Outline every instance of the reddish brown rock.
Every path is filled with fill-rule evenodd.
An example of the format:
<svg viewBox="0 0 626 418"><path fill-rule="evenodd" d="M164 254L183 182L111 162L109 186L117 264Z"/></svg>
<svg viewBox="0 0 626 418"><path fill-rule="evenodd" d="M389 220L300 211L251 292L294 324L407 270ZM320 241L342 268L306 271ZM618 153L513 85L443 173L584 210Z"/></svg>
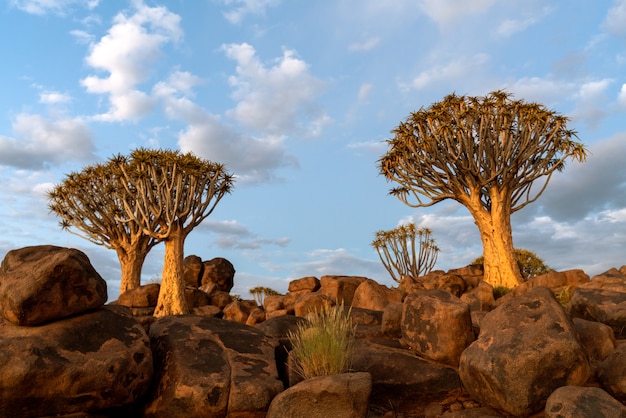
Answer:
<svg viewBox="0 0 626 418"><path fill-rule="evenodd" d="M550 289L543 287L536 287L518 297L511 299L485 315L480 324L481 330L478 339L463 352L460 360L459 373L464 386L474 400L516 416L527 416L542 410L549 395L560 386L585 384L591 373L586 354L579 341L576 329Z"/></svg>
<svg viewBox="0 0 626 418"><path fill-rule="evenodd" d="M618 342L615 350L605 359L598 365L596 375L598 380L604 389L608 391L612 396L623 402L626 401L626 341L623 340Z"/></svg>
<svg viewBox="0 0 626 418"><path fill-rule="evenodd" d="M317 291L320 287L320 280L313 276L308 276L302 278L291 281L288 286L288 291L293 292L305 290L311 292Z"/></svg>
<svg viewBox="0 0 626 418"><path fill-rule="evenodd" d="M610 326L598 322L585 320L578 318L573 318L573 323L576 329L583 347L586 353L592 367L595 367L600 362L604 361L616 348L614 332Z"/></svg>
<svg viewBox="0 0 626 418"><path fill-rule="evenodd" d="M309 313L316 312L321 312L325 309L334 305L333 300L329 297L319 293L320 292L314 293L307 293L302 296L298 298L294 306L294 311L296 316L302 317L306 317Z"/></svg>
<svg viewBox="0 0 626 418"><path fill-rule="evenodd" d="M493 287L485 282L481 281L473 288L460 296L461 300L469 305L471 311L482 311L486 312L490 311L495 301L493 293Z"/></svg>
<svg viewBox="0 0 626 418"><path fill-rule="evenodd" d="M318 292L329 297L337 304L343 304L345 306L351 306L356 288L364 281L368 279L360 276L337 276L325 275L320 278L321 287Z"/></svg>
<svg viewBox="0 0 626 418"><path fill-rule="evenodd" d="M119 306L108 306L88 313L34 327L21 327L0 319L0 417L36 417L87 411L93 411L126 405L138 400L149 388L153 371L153 360L148 338L143 328L130 314L126 308Z"/></svg>
<svg viewBox="0 0 626 418"><path fill-rule="evenodd" d="M564 386L557 389L548 397L545 409L545 418L552 418L618 418L626 417L626 407L603 390L599 388L595 387Z"/></svg>
<svg viewBox="0 0 626 418"><path fill-rule="evenodd" d="M17 325L35 325L56 320L100 307L107 301L106 283L93 267L85 254L79 250L45 245L28 247L10 251L6 255L0 266L0 316Z"/></svg>
<svg viewBox="0 0 626 418"><path fill-rule="evenodd" d="M184 290L187 307L191 309L211 304L211 299L209 295L205 292L196 288L188 287Z"/></svg>
<svg viewBox="0 0 626 418"><path fill-rule="evenodd" d="M407 295L404 304L401 323L402 343L411 350L426 358L452 366L458 366L460 356L464 349L474 341L474 332L473 332L469 306L447 291L441 290L426 290Z"/></svg>
<svg viewBox="0 0 626 418"><path fill-rule="evenodd" d="M397 302L392 302L387 305L384 309L381 321L381 328L383 333L388 336L400 339L402 335L401 328L401 322L403 307L403 303Z"/></svg>
<svg viewBox="0 0 626 418"><path fill-rule="evenodd" d="M160 318L152 324L150 331L156 366L156 390L148 397L144 415L146 418L161 417L173 418L218 417L228 416L239 417L263 417L271 401L283 388L282 382L278 380L274 352L263 332L241 324L220 319L194 316L170 316Z"/></svg>
<svg viewBox="0 0 626 418"><path fill-rule="evenodd" d="M190 255L184 258L183 267L183 273L185 285L190 287L197 288L200 286L204 268L204 265L202 260L199 256L195 255Z"/></svg>
<svg viewBox="0 0 626 418"><path fill-rule="evenodd" d="M370 279L366 279L358 286L354 293L351 306L354 308L360 308L378 311L384 311L386 305L392 302L402 302L402 293L396 289L391 289Z"/></svg>
<svg viewBox="0 0 626 418"><path fill-rule="evenodd" d="M250 313L250 310L248 306L240 301L233 301L223 308L223 319L236 322L243 324L246 324Z"/></svg>
<svg viewBox="0 0 626 418"><path fill-rule="evenodd" d="M615 290L616 288L612 286L611 290L604 288L596 288L579 286L575 289L567 306L570 316L603 323L611 327L615 333L616 338L624 338L626 335L626 299L624 292Z"/></svg>
<svg viewBox="0 0 626 418"><path fill-rule="evenodd" d="M150 283L127 291L120 294L116 304L134 308L142 308L155 307L157 303L160 289L160 283Z"/></svg>
<svg viewBox="0 0 626 418"><path fill-rule="evenodd" d="M267 418L306 417L366 418L368 413L368 402L372 387L371 376L367 373L346 373L317 377L305 380L279 394L272 402L267 414Z"/></svg>
<svg viewBox="0 0 626 418"><path fill-rule="evenodd" d="M203 274L201 280L201 285L203 286L210 282L217 284L222 291L230 292L234 284L235 267L225 258L217 257L203 263Z"/></svg>
<svg viewBox="0 0 626 418"><path fill-rule="evenodd" d="M285 296L281 295L269 295L265 297L263 302L265 311L268 312L278 311L279 310L284 309L284 300Z"/></svg>

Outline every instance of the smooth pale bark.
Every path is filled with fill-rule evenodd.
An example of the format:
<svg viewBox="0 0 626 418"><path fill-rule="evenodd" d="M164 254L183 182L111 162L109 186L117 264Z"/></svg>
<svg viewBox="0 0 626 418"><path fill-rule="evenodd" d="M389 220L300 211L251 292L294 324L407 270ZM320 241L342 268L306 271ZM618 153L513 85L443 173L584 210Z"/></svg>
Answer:
<svg viewBox="0 0 626 418"><path fill-rule="evenodd" d="M492 192L491 210L489 211L478 204L468 207L475 220L481 236L484 252L484 281L495 287L501 286L511 289L518 285L523 280L515 254L510 221L510 205L506 199Z"/></svg>
<svg viewBox="0 0 626 418"><path fill-rule="evenodd" d="M164 241L165 246L164 265L162 275L162 281L156 308L154 314L155 318L168 315L175 315L188 314L189 312L185 297L185 286L183 274L184 245L185 231L179 226L173 225L169 238Z"/></svg>

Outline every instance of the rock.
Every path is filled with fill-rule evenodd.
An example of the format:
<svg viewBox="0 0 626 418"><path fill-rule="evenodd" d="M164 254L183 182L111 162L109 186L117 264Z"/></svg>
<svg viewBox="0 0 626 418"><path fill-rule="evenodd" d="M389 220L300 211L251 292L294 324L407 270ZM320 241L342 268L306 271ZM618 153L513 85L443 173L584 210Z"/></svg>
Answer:
<svg viewBox="0 0 626 418"><path fill-rule="evenodd" d="M474 340L474 335L470 313L469 306L447 291L441 290L425 290L415 293L408 294L404 302L401 324L402 344L406 346L411 350L426 358L452 366L457 367L461 354Z"/></svg>
<svg viewBox="0 0 626 418"><path fill-rule="evenodd" d="M0 417L35 417L98 410L125 405L137 401L149 388L153 372L153 360L148 337L138 321L132 317L126 308L119 306L107 306L88 313L34 327L21 327L0 319L0 403Z"/></svg>
<svg viewBox="0 0 626 418"><path fill-rule="evenodd" d="M233 265L225 258L218 257L211 260L203 262L203 274L201 280L201 286L203 286L210 282L217 284L222 291L230 292L234 284L234 280L235 270Z"/></svg>
<svg viewBox="0 0 626 418"><path fill-rule="evenodd" d="M585 320L578 318L573 318L573 323L576 329L583 347L593 368L600 362L606 359L615 349L615 339L613 330L607 325L598 322Z"/></svg>
<svg viewBox="0 0 626 418"><path fill-rule="evenodd" d="M180 418L231 416L235 417L254 416L263 416L273 398L283 390L283 384L278 378L274 356L274 350L263 333L255 328L222 319L182 315L159 318L151 326L150 333L158 374L156 378L156 389L148 398L144 414L146 418L157 417Z"/></svg>
<svg viewBox="0 0 626 418"><path fill-rule="evenodd" d="M201 316L214 317L219 316L222 312L222 310L216 306L212 305L207 305L198 307L192 309L191 312L194 315Z"/></svg>
<svg viewBox="0 0 626 418"><path fill-rule="evenodd" d="M321 287L318 292L329 297L337 304L344 304L344 306L351 306L356 288L364 281L368 279L360 276L337 276L325 275L320 278Z"/></svg>
<svg viewBox="0 0 626 418"><path fill-rule="evenodd" d="M384 309L381 321L381 326L383 333L389 337L397 338L401 338L402 334L401 329L401 322L403 307L403 303L399 302L391 302Z"/></svg>
<svg viewBox="0 0 626 418"><path fill-rule="evenodd" d="M47 245L39 246L26 247L8 252L0 266L0 316L15 324L30 326L56 320L103 306L107 299L106 283L96 271L85 254L78 250Z"/></svg>
<svg viewBox="0 0 626 418"><path fill-rule="evenodd" d="M467 285L463 277L457 274L448 272L449 273L443 273L440 271L435 271L423 276L419 281L426 290L441 290L446 291L459 298L467 290Z"/></svg>
<svg viewBox="0 0 626 418"><path fill-rule="evenodd" d="M367 373L346 373L333 375L316 377L303 381L279 394L272 402L266 416L268 418L300 417L305 418L367 418L368 402L372 387L371 376Z"/></svg>
<svg viewBox="0 0 626 418"><path fill-rule="evenodd" d="M250 310L247 305L246 305L240 301L233 301L223 308L223 319L230 321L234 321L243 324L247 322L250 312Z"/></svg>
<svg viewBox="0 0 626 418"><path fill-rule="evenodd" d="M160 289L160 283L150 283L127 291L120 294L116 304L134 308L147 308L156 306Z"/></svg>
<svg viewBox="0 0 626 418"><path fill-rule="evenodd" d="M264 322L266 319L266 314L264 310L262 308L258 307L254 307L250 312L246 321L245 324L249 326L254 326L257 324Z"/></svg>
<svg viewBox="0 0 626 418"><path fill-rule="evenodd" d="M352 324L357 325L362 325L369 326L374 325L379 329L382 322L382 318L383 312L376 310L372 310L361 308L353 308L344 308L344 310L349 311Z"/></svg>
<svg viewBox="0 0 626 418"><path fill-rule="evenodd" d="M224 309L229 303L233 302L233 298L228 292L222 291L214 291L210 296L210 304L216 306L221 309Z"/></svg>
<svg viewBox="0 0 626 418"><path fill-rule="evenodd" d="M271 312L276 311L284 309L284 305L283 301L285 296L283 295L269 295L264 298L263 303L265 312Z"/></svg>
<svg viewBox="0 0 626 418"><path fill-rule="evenodd" d="M481 281L473 288L460 296L461 300L469 305L471 311L482 311L486 312L490 311L495 301L493 293L493 287L488 283Z"/></svg>
<svg viewBox="0 0 626 418"><path fill-rule="evenodd" d="M187 307L191 309L211 304L211 297L205 292L199 289L191 287L186 287L184 291Z"/></svg>
<svg viewBox="0 0 626 418"><path fill-rule="evenodd" d="M317 291L320 287L320 280L313 276L308 276L302 278L291 281L288 286L288 292L294 292L304 290L311 292Z"/></svg>
<svg viewBox="0 0 626 418"><path fill-rule="evenodd" d="M603 288L603 289L619 291L626 292L626 274L620 270L612 268L607 271L593 277L591 281L588 285L590 287Z"/></svg>
<svg viewBox="0 0 626 418"><path fill-rule="evenodd" d="M568 311L570 316L603 323L611 327L615 333L616 338L622 338L626 337L626 299L624 292L602 288L594 288L583 286L579 286L574 291L568 305Z"/></svg>
<svg viewBox="0 0 626 418"><path fill-rule="evenodd" d="M606 390L614 397L623 402L626 401L626 341L621 341L617 345L615 350L603 361L598 365L596 373L597 380L602 386Z"/></svg>
<svg viewBox="0 0 626 418"><path fill-rule="evenodd" d="M185 285L190 287L197 288L200 286L204 268L204 265L201 258L196 255L189 255L184 258L183 265L183 273L184 281Z"/></svg>
<svg viewBox="0 0 626 418"><path fill-rule="evenodd" d="M404 349L382 345L365 340L356 340L354 348L352 363L352 370L371 373L372 379L372 401L382 405L394 401L427 402L434 399L440 399L451 391L461 389L461 384L458 373L453 368L425 360Z"/></svg>
<svg viewBox="0 0 626 418"><path fill-rule="evenodd" d="M557 389L548 397L544 413L546 418L613 418L622 418L626 417L626 407L603 390L599 388L595 387L564 386Z"/></svg>
<svg viewBox="0 0 626 418"><path fill-rule="evenodd" d="M402 302L402 293L396 289L397 290L391 289L370 279L366 279L359 284L354 293L351 306L354 308L360 308L377 311L384 311L386 305L392 302Z"/></svg>
<svg viewBox="0 0 626 418"><path fill-rule="evenodd" d="M333 300L329 297L318 292L314 293L307 293L302 296L298 298L294 306L294 311L296 316L302 317L306 317L309 313L316 312L320 312L329 307L333 306L334 304Z"/></svg>
<svg viewBox="0 0 626 418"><path fill-rule="evenodd" d="M535 287L522 295L509 300L483 317L479 338L461 354L459 373L464 386L473 399L483 404L517 416L530 415L543 409L547 397L557 388L561 386L585 384L591 373L584 349L579 342L575 328L550 289L543 287Z"/></svg>
<svg viewBox="0 0 626 418"><path fill-rule="evenodd" d="M462 277L466 285L468 290L472 289L479 285L483 281L484 275L484 267L481 263L476 265L469 265L464 267L448 270L447 274L454 274Z"/></svg>

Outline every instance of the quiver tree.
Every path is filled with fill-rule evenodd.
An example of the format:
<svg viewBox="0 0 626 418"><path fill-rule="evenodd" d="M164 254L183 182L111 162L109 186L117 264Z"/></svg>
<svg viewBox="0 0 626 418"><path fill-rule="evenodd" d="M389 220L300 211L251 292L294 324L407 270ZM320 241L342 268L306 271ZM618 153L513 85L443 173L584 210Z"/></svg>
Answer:
<svg viewBox="0 0 626 418"><path fill-rule="evenodd" d="M380 174L400 185L389 192L411 207L427 207L450 198L465 206L473 217L481 235L484 252L485 281L495 286L513 287L520 282L521 276L514 253L510 216L538 198L544 191L553 173L562 170L568 157L584 162L587 152L583 144L575 141L576 133L567 128L567 118L538 104L515 100L507 92L495 91L484 97L473 97L449 95L442 101L413 113L391 132L395 135L387 141L389 149L379 161Z"/></svg>
<svg viewBox="0 0 626 418"><path fill-rule="evenodd" d="M390 274L393 280L399 283L406 275L414 279L423 276L432 270L436 263L439 250L428 228L419 228L413 222L405 225L401 225L392 230L382 230L376 232L372 245L376 250L382 263Z"/></svg>
<svg viewBox="0 0 626 418"><path fill-rule="evenodd" d="M139 287L141 283L141 270L146 257L151 248L158 243L158 239L144 234L141 227L136 223L119 221L124 209L121 194L125 189L118 165L110 162L106 164L98 164L86 167L82 171L69 174L63 181L48 192L49 209L61 218L60 224L62 228L93 243L116 251L121 267L121 276L120 293Z"/></svg>
<svg viewBox="0 0 626 418"><path fill-rule="evenodd" d="M121 216L125 222L135 223L141 227L144 234L165 244L165 251L161 287L154 316L162 316L188 313L184 293L185 285L183 276L184 242L188 234L206 218L210 215L221 198L232 189L233 179L222 164L202 159L192 154L169 150L150 150L141 148L133 151L128 157L119 155L113 159L119 168L124 179L125 191L123 201L124 210Z"/></svg>

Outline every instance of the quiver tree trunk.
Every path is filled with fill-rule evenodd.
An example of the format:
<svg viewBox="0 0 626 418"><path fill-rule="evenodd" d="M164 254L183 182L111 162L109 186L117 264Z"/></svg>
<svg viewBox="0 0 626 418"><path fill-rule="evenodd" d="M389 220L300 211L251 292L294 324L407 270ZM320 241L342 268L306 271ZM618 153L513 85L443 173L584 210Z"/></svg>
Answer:
<svg viewBox="0 0 626 418"><path fill-rule="evenodd" d="M127 249L118 248L116 252L121 266L121 275L120 294L133 289L138 288L141 284L141 274L143 265L148 252L147 250L129 248Z"/></svg>
<svg viewBox="0 0 626 418"><path fill-rule="evenodd" d="M154 316L159 317L169 315L179 315L189 313L185 297L185 286L183 274L184 245L185 233L182 227L177 224L173 224L169 238L164 241L165 247L164 263L161 286Z"/></svg>

